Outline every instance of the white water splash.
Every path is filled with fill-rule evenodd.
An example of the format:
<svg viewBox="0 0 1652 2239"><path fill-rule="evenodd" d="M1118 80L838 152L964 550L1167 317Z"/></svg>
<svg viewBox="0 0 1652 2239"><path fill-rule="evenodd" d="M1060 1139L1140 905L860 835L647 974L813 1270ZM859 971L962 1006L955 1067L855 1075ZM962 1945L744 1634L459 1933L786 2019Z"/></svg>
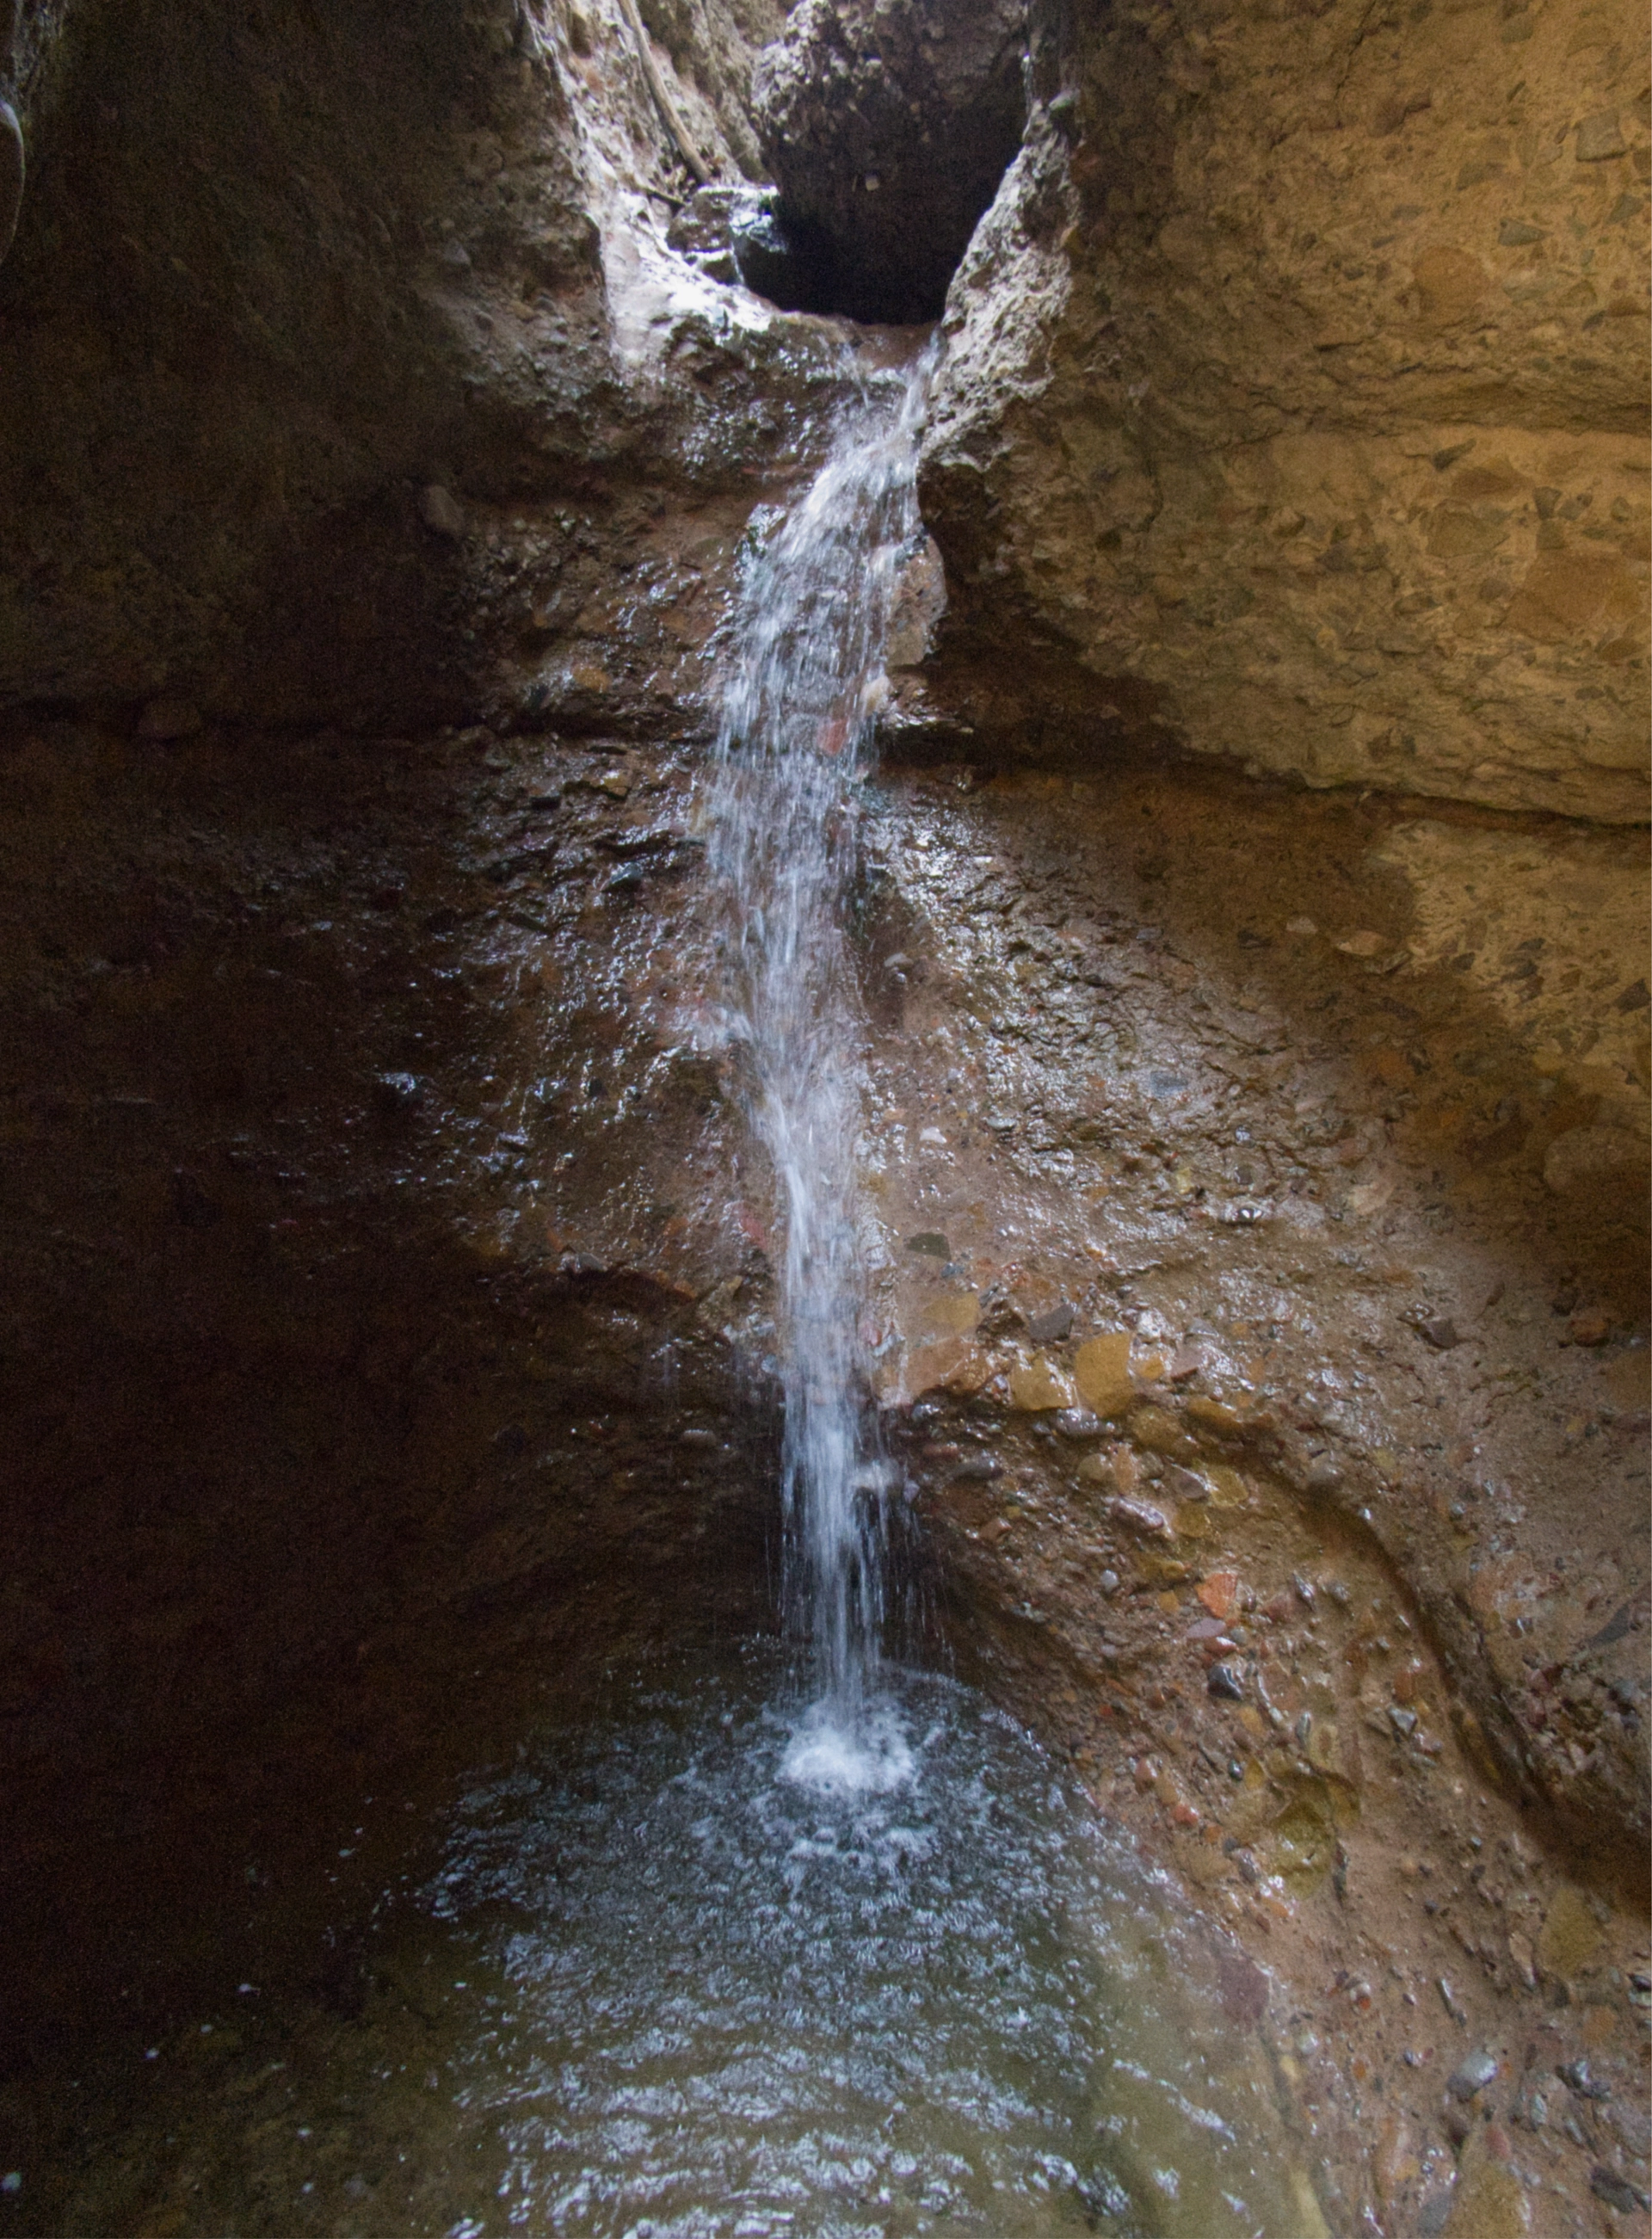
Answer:
<svg viewBox="0 0 1652 2239"><path fill-rule="evenodd" d="M814 1704L794 1730L780 1760L780 1777L798 1786L837 1797L888 1794L906 1785L913 1775L916 1758L901 1722L891 1705L883 1703L868 1711L863 1706L852 1724L843 1717L831 1698Z"/></svg>
<svg viewBox="0 0 1652 2239"><path fill-rule="evenodd" d="M860 1124L862 1012L844 920L855 859L855 786L887 688L884 655L898 568L919 534L915 479L918 438L932 359L926 352L901 379L867 384L845 415L817 479L753 560L745 580L719 738L713 860L731 900L736 1031L746 1047L751 1124L771 1160L786 1226L778 1272L785 1417L783 1465L787 1618L812 1640L822 1690L848 1732L877 1656L884 1616L886 1473L878 1468L860 1339L854 1147Z"/></svg>

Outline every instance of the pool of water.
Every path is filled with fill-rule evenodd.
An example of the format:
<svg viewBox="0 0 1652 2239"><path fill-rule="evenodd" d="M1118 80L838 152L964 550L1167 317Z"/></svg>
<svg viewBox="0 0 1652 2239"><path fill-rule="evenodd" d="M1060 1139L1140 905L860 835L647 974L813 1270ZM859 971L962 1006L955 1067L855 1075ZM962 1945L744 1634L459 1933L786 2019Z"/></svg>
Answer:
<svg viewBox="0 0 1652 2239"><path fill-rule="evenodd" d="M1016 1724L969 1690L938 1677L892 1674L853 1734L801 1704L768 1653L707 1671L627 1682L600 1722L526 1739L509 1770L477 1779L440 1831L439 1862L382 1901L352 1999L281 2003L250 1993L234 2009L89 2087L77 2164L53 2229L143 2233L581 2234L642 2239L959 2232L1305 2239L1324 2232L1261 2033L1232 1996L1233 1969L1164 1883L1093 1818L1052 1760Z"/></svg>

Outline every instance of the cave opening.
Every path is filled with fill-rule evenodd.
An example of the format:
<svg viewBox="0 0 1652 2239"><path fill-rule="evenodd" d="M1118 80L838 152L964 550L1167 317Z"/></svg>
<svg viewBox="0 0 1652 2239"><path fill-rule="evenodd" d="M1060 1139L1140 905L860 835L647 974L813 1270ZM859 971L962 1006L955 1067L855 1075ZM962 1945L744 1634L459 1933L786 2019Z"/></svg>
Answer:
<svg viewBox="0 0 1652 2239"><path fill-rule="evenodd" d="M733 245L743 278L781 309L841 315L861 323L917 325L939 318L952 277L1020 145L1028 115L1025 16L1019 6L952 6L927 12L806 5L795 10L780 38L763 52L753 76L753 101L760 142L776 192Z"/></svg>

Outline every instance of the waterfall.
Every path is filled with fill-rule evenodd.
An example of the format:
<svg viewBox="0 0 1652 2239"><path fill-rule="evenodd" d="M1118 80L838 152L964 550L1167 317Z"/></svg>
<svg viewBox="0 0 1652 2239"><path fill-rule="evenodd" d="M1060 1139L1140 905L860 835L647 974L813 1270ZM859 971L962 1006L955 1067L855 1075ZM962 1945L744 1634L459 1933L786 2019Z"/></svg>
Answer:
<svg viewBox="0 0 1652 2239"><path fill-rule="evenodd" d="M718 741L712 855L732 911L733 1008L746 1052L750 1122L771 1163L786 1228L777 1272L785 1421L782 1463L786 1617L812 1644L820 1694L839 1726L853 1729L878 1654L884 1615L886 1467L879 1455L860 1332L856 1143L860 1124L860 1001L844 919L856 860L856 786L886 687L885 653L897 566L918 530L915 478L918 436L932 359L927 352L899 380L863 382L813 484L752 559L743 581Z"/></svg>

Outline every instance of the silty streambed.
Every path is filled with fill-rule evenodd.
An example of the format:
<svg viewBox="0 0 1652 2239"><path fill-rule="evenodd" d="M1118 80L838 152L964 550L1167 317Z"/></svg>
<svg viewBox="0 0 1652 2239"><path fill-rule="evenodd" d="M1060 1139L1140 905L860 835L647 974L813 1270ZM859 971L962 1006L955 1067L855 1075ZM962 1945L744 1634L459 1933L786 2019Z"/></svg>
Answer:
<svg viewBox="0 0 1652 2239"><path fill-rule="evenodd" d="M57 2193L46 2229L65 2232L504 2234L518 2230L701 2239L701 2235L1108 2232L1190 2239L1304 2239L1324 2230L1251 2016L1257 1981L1177 1910L1173 1891L1085 1812L1045 1754L1011 1720L952 1681L885 1668L879 1782L850 1788L793 1774L799 1724L785 1664L771 1649L693 1672L636 1677L599 1722L534 1737L505 1774L483 1777L450 1814L439 1867L381 1901L353 2014L250 1992L155 2048L135 2043L80 2078L83 2177Z"/></svg>

